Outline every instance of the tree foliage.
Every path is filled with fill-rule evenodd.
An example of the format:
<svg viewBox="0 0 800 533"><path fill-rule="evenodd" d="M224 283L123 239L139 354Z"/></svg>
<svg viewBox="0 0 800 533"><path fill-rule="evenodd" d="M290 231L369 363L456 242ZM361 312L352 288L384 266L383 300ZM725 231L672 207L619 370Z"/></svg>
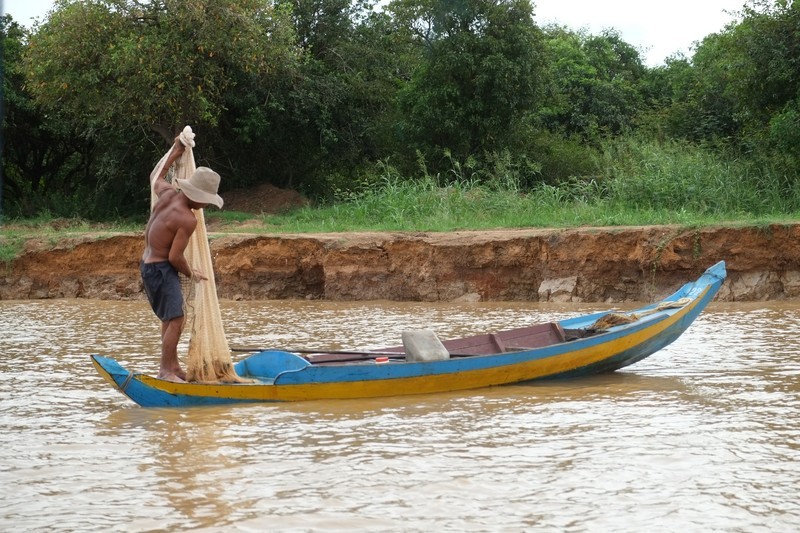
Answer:
<svg viewBox="0 0 800 533"><path fill-rule="evenodd" d="M398 98L403 119L397 128L402 140L434 161L443 148L459 161L466 160L468 156L500 151L513 143L529 114L538 108L544 65L541 32L533 21L531 4L524 0L395 0L388 7L417 51L419 59L408 82L402 86Z"/></svg>
<svg viewBox="0 0 800 533"><path fill-rule="evenodd" d="M782 167L787 174L796 174L800 169L795 155L800 148L800 100L800 71L796 68L800 55L800 7L793 2L756 0L748 3L741 13L741 20L730 24L720 32L708 35L699 43L693 58L673 60L649 79L660 79L660 100L656 107L669 135L700 143L718 145L753 158L761 159L766 165Z"/></svg>
<svg viewBox="0 0 800 533"><path fill-rule="evenodd" d="M49 212L55 214L72 213L91 204L95 187L93 177L87 173L87 164L91 156L92 144L84 139L65 135L65 125L51 120L37 108L27 88L22 59L29 33L6 14L0 20L0 35L3 41L3 149L2 156L3 213L16 215L33 216L43 212Z"/></svg>
<svg viewBox="0 0 800 533"><path fill-rule="evenodd" d="M799 188L800 169L800 7L787 0L747 0L738 20L699 41L692 57L676 56L653 68L644 66L640 53L613 29L594 35L557 26L537 27L531 0L245 0L57 0L49 16L29 32L4 16L1 26L5 52L3 87L6 96L3 208L25 216L44 210L53 214L97 217L144 212L146 208L146 175L177 130L190 123L199 134L201 161L223 174L223 190L268 182L328 199L370 186L381 179L376 167L410 179L418 176L527 189L543 183L592 181L603 170L598 162L610 141L649 138L659 143L708 147L782 176L778 197Z"/></svg>
<svg viewBox="0 0 800 533"><path fill-rule="evenodd" d="M556 26L546 29L549 76L549 85L545 103L540 114L540 119L549 130L563 133L568 136L576 135L586 141L595 142L603 135L617 135L631 130L637 117L643 108L641 85L646 71L638 51L623 41L617 32L609 30L595 36Z"/></svg>
<svg viewBox="0 0 800 533"><path fill-rule="evenodd" d="M360 167L378 159L389 150L387 137L397 79L402 71L400 48L396 47L391 22L385 14L373 11L370 4L345 1L294 0L278 6L290 12L302 60L290 71L284 70L273 85L242 84L229 94L230 106L221 125L231 139L258 147L249 158L239 164L251 183L268 180L276 185L299 188L324 197L332 188L346 186L340 182L357 173Z"/></svg>
<svg viewBox="0 0 800 533"><path fill-rule="evenodd" d="M148 2L132 0L59 0L51 16L31 37L26 56L26 67L31 93L46 112L58 114L84 132L148 127L170 140L179 124L214 127L225 109L225 93L244 77L266 78L280 64L293 59L293 38L285 14L258 0L155 0Z"/></svg>

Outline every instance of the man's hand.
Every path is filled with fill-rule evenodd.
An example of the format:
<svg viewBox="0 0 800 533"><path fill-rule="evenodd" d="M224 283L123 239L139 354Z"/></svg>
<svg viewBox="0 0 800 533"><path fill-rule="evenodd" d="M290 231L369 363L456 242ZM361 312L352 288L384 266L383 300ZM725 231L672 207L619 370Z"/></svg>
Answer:
<svg viewBox="0 0 800 533"><path fill-rule="evenodd" d="M180 140L180 136L176 136L174 140L173 148L172 149L175 154L179 156L183 154L184 153L186 148Z"/></svg>
<svg viewBox="0 0 800 533"><path fill-rule="evenodd" d="M158 197L165 190L172 189L173 187L164 181L171 167L184 153L186 148L181 142L179 136L175 137L173 145L169 152L163 167L158 175L154 176L151 175L151 187Z"/></svg>
<svg viewBox="0 0 800 533"><path fill-rule="evenodd" d="M209 279L202 273L202 271L196 269L192 269L192 279L196 282L197 282Z"/></svg>

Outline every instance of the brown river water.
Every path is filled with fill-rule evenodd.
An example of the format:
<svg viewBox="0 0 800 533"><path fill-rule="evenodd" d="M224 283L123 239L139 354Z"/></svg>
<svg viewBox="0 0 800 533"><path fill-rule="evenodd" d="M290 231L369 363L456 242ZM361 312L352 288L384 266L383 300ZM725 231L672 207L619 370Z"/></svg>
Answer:
<svg viewBox="0 0 800 533"><path fill-rule="evenodd" d="M158 324L144 302L49 300L0 303L0 530L7 531L355 531L729 531L754 532L797 531L800 526L800 302L713 304L678 341L642 362L617 373L572 381L535 383L447 394L363 400L246 405L185 409L144 409L133 404L100 379L89 362L89 353L111 355L139 371L157 370ZM222 302L223 319L231 346L361 348L398 345L402 330L428 327L444 338L525 325L604 309L596 304L308 302Z"/></svg>

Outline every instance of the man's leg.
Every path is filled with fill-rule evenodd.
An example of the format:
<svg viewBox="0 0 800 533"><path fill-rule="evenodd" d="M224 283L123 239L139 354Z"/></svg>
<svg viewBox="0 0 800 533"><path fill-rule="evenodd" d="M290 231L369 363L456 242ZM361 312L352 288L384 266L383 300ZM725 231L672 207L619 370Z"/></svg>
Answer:
<svg viewBox="0 0 800 533"><path fill-rule="evenodd" d="M177 378L181 380L186 380L186 373L181 369L177 354L177 347L182 330L184 319L185 317L181 316L162 322L162 352L160 370L158 376L159 378L170 379Z"/></svg>

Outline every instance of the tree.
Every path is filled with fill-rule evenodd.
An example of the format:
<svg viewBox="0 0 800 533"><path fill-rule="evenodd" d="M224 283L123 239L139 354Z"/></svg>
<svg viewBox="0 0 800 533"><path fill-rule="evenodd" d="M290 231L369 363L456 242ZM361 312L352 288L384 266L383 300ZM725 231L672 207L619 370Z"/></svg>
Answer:
<svg viewBox="0 0 800 533"><path fill-rule="evenodd" d="M51 203L60 198L70 199L71 206L58 210L58 214L98 217L139 213L146 204L147 177L155 158L186 123L198 130L204 162L225 172L225 186L234 185L239 176L232 161L247 159L245 147L232 143L238 149L223 155L214 150L218 140L231 132L220 130L219 123L236 90L242 85L272 87L280 68L297 61L294 35L287 13L260 0L154 0L147 2L133 0L57 1L48 19L33 30L24 52L25 88L50 131L56 132L59 142L73 144L68 166L36 175L32 169L46 158L37 159L23 171L29 188L38 186Z"/></svg>
<svg viewBox="0 0 800 533"><path fill-rule="evenodd" d="M731 47L737 60L732 65L729 93L734 96L736 104L736 117L742 128L741 142L749 150L756 150L767 164L774 167L787 178L787 187L797 193L800 181L797 177L800 172L800 70L797 65L800 55L800 4L783 0L772 2L754 2L744 10L742 22L732 29Z"/></svg>
<svg viewBox="0 0 800 533"><path fill-rule="evenodd" d="M387 14L374 9L370 2L351 2L347 0L290 0L278 6L290 10L303 59L290 71L284 70L279 83L271 86L244 85L231 92L230 103L221 124L229 126L237 138L248 141L257 139L259 150L243 164L250 168L246 173L255 179L259 168L269 169L270 181L278 185L300 188L313 194L327 196L331 189L350 189L364 167L368 167L387 150L387 130L399 74L404 70L398 59L402 56L395 40L395 31Z"/></svg>
<svg viewBox="0 0 800 533"><path fill-rule="evenodd" d="M3 144L2 159L3 171L2 211L7 216L34 216L45 210L56 216L72 214L77 206L87 204L86 191L80 184L83 164L91 157L92 143L66 135L60 125L50 120L36 107L26 86L22 58L28 35L27 31L11 19L9 14L0 18L0 36L3 41Z"/></svg>
<svg viewBox="0 0 800 533"><path fill-rule="evenodd" d="M395 0L387 6L399 25L404 27L409 39L417 48L420 61L399 94L399 108L403 117L398 129L402 141L422 152L430 161L434 171L442 153L448 153L458 161L492 152L498 152L511 146L530 112L538 108L544 62L541 33L533 22L531 3L526 0Z"/></svg>
<svg viewBox="0 0 800 533"><path fill-rule="evenodd" d="M144 124L170 142L177 127L187 124L203 127L214 127L224 109L225 93L246 75L265 79L277 65L293 56L293 34L284 13L259 0L155 0L148 2L133 0L98 0L94 1L58 0L50 17L31 37L26 56L26 69L30 89L39 105L74 126L78 132L90 136L111 130L135 131Z"/></svg>
<svg viewBox="0 0 800 533"><path fill-rule="evenodd" d="M790 140L792 128L785 126L794 122L800 91L800 72L795 66L800 53L800 7L781 1L774 2L752 1L741 13L742 19L729 25L718 33L708 35L699 43L691 61L671 61L661 73L667 83L662 85L662 96L669 94L670 106L667 114L672 124L681 125L673 133L694 141L722 140L734 147L763 143L768 145ZM782 148L794 148L794 141ZM767 140L774 133L781 137Z"/></svg>
<svg viewBox="0 0 800 533"><path fill-rule="evenodd" d="M555 26L546 29L549 72L548 77L549 83L547 97L540 116L543 123L549 130L563 133L569 136L576 135L585 140L596 142L602 134L617 135L630 130L643 105L641 83L646 73L640 54L634 47L622 40L617 32L610 30L596 36L568 30L562 27Z"/></svg>

